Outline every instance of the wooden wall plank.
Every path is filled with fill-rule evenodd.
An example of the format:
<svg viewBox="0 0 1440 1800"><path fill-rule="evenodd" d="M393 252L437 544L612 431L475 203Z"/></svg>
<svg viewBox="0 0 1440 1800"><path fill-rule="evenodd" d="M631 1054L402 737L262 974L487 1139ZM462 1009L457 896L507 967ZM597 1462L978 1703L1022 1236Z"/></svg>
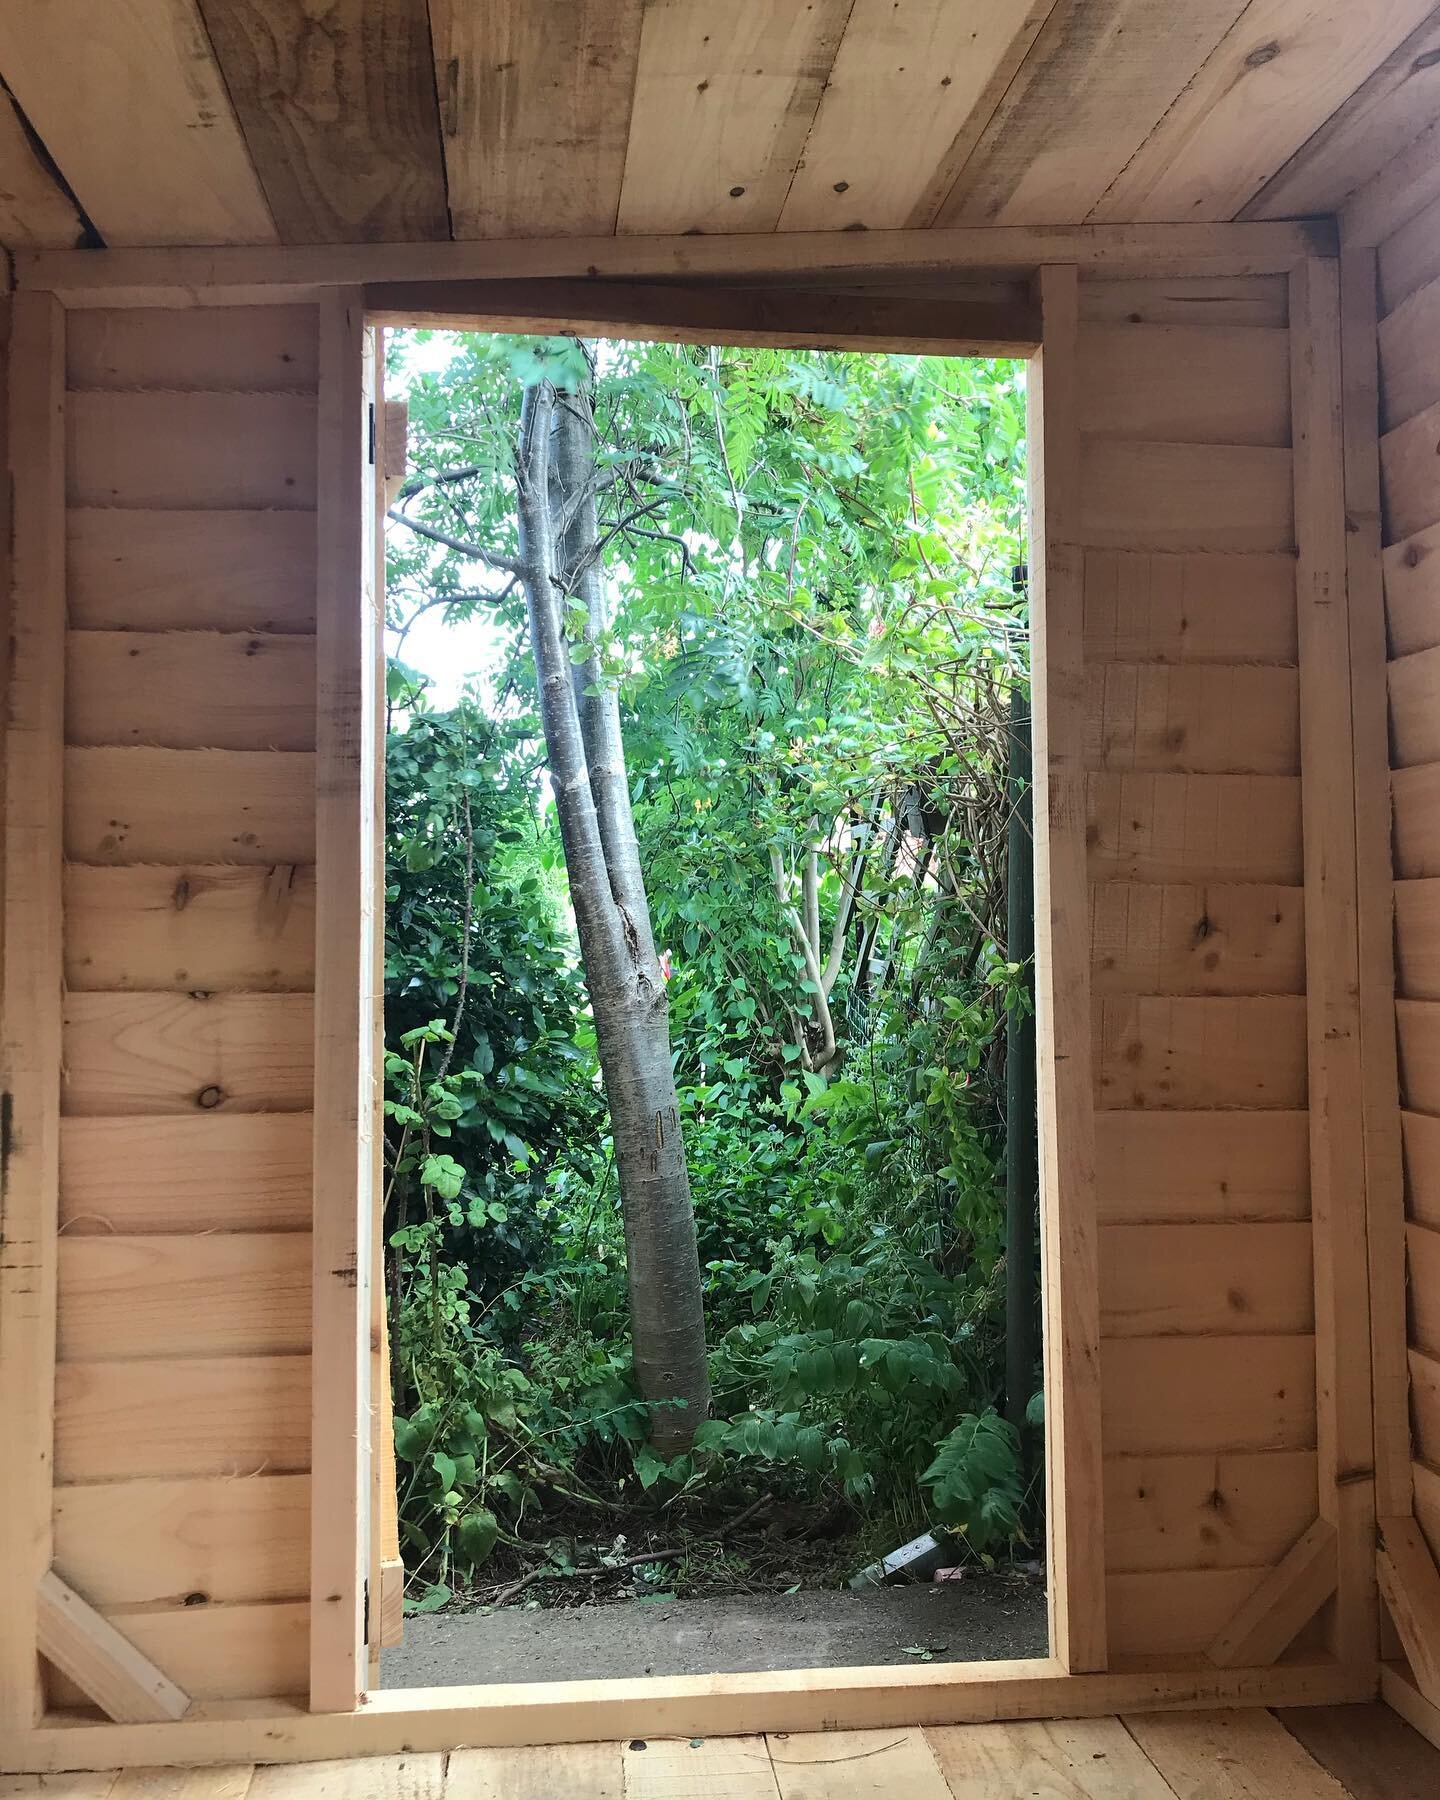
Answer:
<svg viewBox="0 0 1440 1800"><path fill-rule="evenodd" d="M817 0L806 8L755 6L744 0L712 0L702 15L682 0L655 0L644 12L618 224L622 234L773 231L804 147L850 11L846 0Z"/></svg>
<svg viewBox="0 0 1440 1800"><path fill-rule="evenodd" d="M1440 1117L1407 1111L1401 1113L1407 1209L1410 1216L1434 1227L1440 1227Z"/></svg>
<svg viewBox="0 0 1440 1800"><path fill-rule="evenodd" d="M299 13L281 0L199 0L199 4L282 244L424 241L448 239L449 225L430 33L424 0L334 0L320 13Z"/></svg>
<svg viewBox="0 0 1440 1800"><path fill-rule="evenodd" d="M1440 522L1382 550L1382 563L1391 654L1399 655L1417 652L1440 644Z"/></svg>
<svg viewBox="0 0 1440 1800"><path fill-rule="evenodd" d="M1284 327L1288 320L1288 290L1285 276L1257 276L1211 280L1191 277L1166 280L1144 279L1107 279L1091 275L1082 286L1079 315L1083 321L1159 325L1188 324L1263 326Z"/></svg>
<svg viewBox="0 0 1440 1800"><path fill-rule="evenodd" d="M1167 1453L1215 1454L1227 1450L1302 1449L1314 1446L1316 1419L1314 1344L1310 1337L1226 1337L1207 1338L1111 1339L1102 1345L1105 1444L1108 1456Z"/></svg>
<svg viewBox="0 0 1440 1800"><path fill-rule="evenodd" d="M1394 767L1403 767L1426 762L1440 761L1440 646L1391 659L1388 670L1388 682Z"/></svg>
<svg viewBox="0 0 1440 1800"><path fill-rule="evenodd" d="M48 1669L73 1685L81 1706L96 1705L104 1716L118 1723L175 1721L186 1715L192 1699L124 1635L62 1581L51 1568L41 1575L38 1598L38 1647Z"/></svg>
<svg viewBox="0 0 1440 1800"><path fill-rule="evenodd" d="M1378 323L1383 429L1393 429L1440 400L1440 377L1434 348L1440 340L1440 276L1407 296L1401 304Z"/></svg>
<svg viewBox="0 0 1440 1800"><path fill-rule="evenodd" d="M1267 447L1131 441L1086 436L1082 464L1081 540L1089 547L1168 551L1271 552L1290 547L1294 534L1291 458L1288 450Z"/></svg>
<svg viewBox="0 0 1440 1800"><path fill-rule="evenodd" d="M1097 993L1278 995L1304 992L1303 889L1259 884L1190 886L1103 882L1092 886L1092 989Z"/></svg>
<svg viewBox="0 0 1440 1800"><path fill-rule="evenodd" d="M315 641L301 634L270 635L206 631L81 631L67 632L66 732L70 745L154 745L175 748L313 750L315 737Z"/></svg>
<svg viewBox="0 0 1440 1800"><path fill-rule="evenodd" d="M1107 1565L1112 1574L1126 1571L1220 1567L1262 1568L1275 1565L1314 1518L1317 1471L1314 1451L1306 1450L1114 1457L1106 1461Z"/></svg>
<svg viewBox="0 0 1440 1800"><path fill-rule="evenodd" d="M519 238L610 233L614 230L620 199L643 10L640 0L506 0L481 11L453 0L431 0L430 19L442 121L450 219L456 239Z"/></svg>
<svg viewBox="0 0 1440 1800"><path fill-rule="evenodd" d="M307 753L88 747L66 750L65 852L74 862L204 864L217 860L261 866L308 864L315 859L314 757Z"/></svg>
<svg viewBox="0 0 1440 1800"><path fill-rule="evenodd" d="M311 1104L313 1001L305 994L227 994L197 997L189 994L72 993L65 1000L63 1110L69 1115L111 1116L226 1111L306 1110Z"/></svg>
<svg viewBox="0 0 1440 1800"><path fill-rule="evenodd" d="M304 1694L309 1612L308 1603L294 1601L244 1605L183 1606L154 1611L118 1609L112 1615L115 1624L143 1653L174 1674L195 1700L235 1700Z"/></svg>
<svg viewBox="0 0 1440 1800"><path fill-rule="evenodd" d="M1408 1261L1409 1339L1412 1346L1430 1355L1440 1357L1440 1231L1421 1223L1412 1222L1407 1226L1405 1235Z"/></svg>
<svg viewBox="0 0 1440 1800"><path fill-rule="evenodd" d="M314 391L318 378L317 314L314 306L294 304L229 308L76 309L68 323L66 353L67 387L71 390L116 389L162 389L172 391Z"/></svg>
<svg viewBox="0 0 1440 1800"><path fill-rule="evenodd" d="M93 390L71 394L67 411L67 496L71 505L83 507L310 509L315 505L315 401L311 395L285 393L236 393Z"/></svg>
<svg viewBox="0 0 1440 1800"><path fill-rule="evenodd" d="M84 223L70 195L40 158L20 114L8 92L0 93L0 242L15 248L75 248L83 244L86 235Z"/></svg>
<svg viewBox="0 0 1440 1800"><path fill-rule="evenodd" d="M56 1480L62 1484L115 1482L140 1477L245 1476L305 1471L310 1461L309 1413L310 1363L306 1356L60 1363L56 1377Z"/></svg>
<svg viewBox="0 0 1440 1800"><path fill-rule="evenodd" d="M1092 879L1186 884L1201 881L1298 885L1302 878L1300 827L1300 782L1293 777L1092 772L1087 778L1089 863Z"/></svg>
<svg viewBox="0 0 1440 1800"><path fill-rule="evenodd" d="M1440 876L1440 763L1428 763L1411 768L1393 770L1391 780L1393 816L1394 874L1400 880Z"/></svg>
<svg viewBox="0 0 1440 1800"><path fill-rule="evenodd" d="M1349 197L1337 219L1347 242L1355 246L1380 245L1440 197L1440 121L1433 119L1367 183Z"/></svg>
<svg viewBox="0 0 1440 1800"><path fill-rule="evenodd" d="M1123 323L1084 324L1080 337L1081 413L1088 434L1132 440L1288 447L1290 440L1290 400L1287 332L1280 328L1245 325L1138 325Z"/></svg>
<svg viewBox="0 0 1440 1800"><path fill-rule="evenodd" d="M1434 1466L1440 1466L1440 1361L1412 1348L1408 1356L1410 1380L1410 1405L1415 1449L1418 1456Z"/></svg>
<svg viewBox="0 0 1440 1800"><path fill-rule="evenodd" d="M1215 665L1155 666L1142 663L1106 662L1086 670L1086 762L1095 769L1215 773L1299 774L1300 770L1298 681L1295 669Z"/></svg>
<svg viewBox="0 0 1440 1800"><path fill-rule="evenodd" d="M10 1571L15 1592L0 1614L0 1726L26 1730L37 1718L36 1586L50 1563L50 1514L62 972L59 835L56 828L62 782L64 585L63 390L63 314L52 297L17 297L11 330L6 453L13 507L8 565L8 693L4 752L3 979L0 986L0 1077L8 1099L7 1154L0 1215L0 1414L6 1421L7 1452L0 1460L0 1561Z"/></svg>
<svg viewBox="0 0 1440 1800"><path fill-rule="evenodd" d="M206 1113L143 1118L71 1117L60 1122L60 1224L65 1236L191 1232L309 1231L312 1123L308 1113Z"/></svg>
<svg viewBox="0 0 1440 1800"><path fill-rule="evenodd" d="M1112 1653L1116 1655L1181 1656L1203 1652L1269 1571L1258 1567L1248 1569L1208 1568L1110 1574L1107 1580L1107 1603L1112 1621Z"/></svg>
<svg viewBox="0 0 1440 1800"><path fill-rule="evenodd" d="M1408 1110L1440 1115L1440 1003L1401 999L1396 1001L1396 1016L1402 1096Z"/></svg>
<svg viewBox="0 0 1440 1800"><path fill-rule="evenodd" d="M1263 555L1177 554L1089 550L1085 557L1085 653L1087 662L1145 662L1169 664L1240 663L1293 665L1297 659L1293 557L1282 552ZM1087 282L1081 292L1092 293L1096 284Z"/></svg>
<svg viewBox="0 0 1440 1800"><path fill-rule="evenodd" d="M1386 314L1394 311L1409 294L1440 275L1440 195L1429 201L1380 241L1377 253L1382 302Z"/></svg>
<svg viewBox="0 0 1440 1800"><path fill-rule="evenodd" d="M1302 996L1218 997L1126 995L1101 998L1095 1008L1096 1104L1102 1108L1298 1108L1307 1105L1306 1001Z"/></svg>
<svg viewBox="0 0 1440 1800"><path fill-rule="evenodd" d="M1380 449L1387 543L1393 543L1440 521L1440 460L1436 460L1440 442L1440 401L1427 407L1381 437Z"/></svg>
<svg viewBox="0 0 1440 1800"><path fill-rule="evenodd" d="M1208 1336L1257 1333L1308 1334L1314 1330L1314 1298L1308 1221L1289 1222L1116 1225L1102 1229L1100 1244L1101 1331L1104 1337Z"/></svg>
<svg viewBox="0 0 1440 1800"><path fill-rule="evenodd" d="M58 1354L67 1360L109 1360L146 1357L193 1358L217 1355L300 1354L310 1348L310 1243L306 1233L229 1233L106 1238L94 1235L63 1239L59 1247Z"/></svg>
<svg viewBox="0 0 1440 1800"><path fill-rule="evenodd" d="M275 231L193 0L128 0L98 13L83 0L15 0L0 16L0 61L8 87L108 245L262 244L275 242Z"/></svg>
<svg viewBox="0 0 1440 1800"><path fill-rule="evenodd" d="M64 873L66 983L71 990L304 991L314 986L314 869L284 865L267 868L230 865L171 867L152 864L110 867L70 863Z"/></svg>
<svg viewBox="0 0 1440 1800"><path fill-rule="evenodd" d="M313 514L305 511L71 509L67 516L70 625L80 628L154 630L181 628L272 632L313 632L315 623L315 530Z"/></svg>
<svg viewBox="0 0 1440 1800"><path fill-rule="evenodd" d="M143 1479L57 1488L55 1496L55 1560L61 1576L102 1610L117 1605L200 1604L295 1599L308 1592L309 1477L303 1474L260 1475L244 1478Z"/></svg>
<svg viewBox="0 0 1440 1800"><path fill-rule="evenodd" d="M1101 1224L1113 1224L1213 1219L1292 1220L1308 1218L1308 1120L1305 1112L1231 1112L1218 1117L1214 1112L1129 1112L1112 1109L1096 1116L1097 1186Z"/></svg>

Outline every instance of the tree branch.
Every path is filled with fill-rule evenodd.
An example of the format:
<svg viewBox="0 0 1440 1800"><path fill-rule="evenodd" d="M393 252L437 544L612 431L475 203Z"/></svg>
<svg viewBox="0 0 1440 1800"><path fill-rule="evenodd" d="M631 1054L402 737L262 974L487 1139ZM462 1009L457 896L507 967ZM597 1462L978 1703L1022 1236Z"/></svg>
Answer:
<svg viewBox="0 0 1440 1800"><path fill-rule="evenodd" d="M405 526L413 532L493 569L518 577L522 571L519 560L451 536L411 518L398 508L390 508L385 516L390 520Z"/></svg>

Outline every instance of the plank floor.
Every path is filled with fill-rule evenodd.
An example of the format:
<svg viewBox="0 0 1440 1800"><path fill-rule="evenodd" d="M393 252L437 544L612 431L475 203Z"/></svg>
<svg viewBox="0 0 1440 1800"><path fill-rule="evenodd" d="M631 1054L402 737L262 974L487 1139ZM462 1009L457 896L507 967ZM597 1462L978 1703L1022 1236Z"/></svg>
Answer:
<svg viewBox="0 0 1440 1800"><path fill-rule="evenodd" d="M885 1800L1313 1800L1415 1800L1440 1793L1440 1754L1383 1705L1289 1710L1283 1717L1256 1709L943 1727L685 1740L662 1739L522 1749L476 1750L255 1767L243 1765L197 1770L137 1769L99 1774L0 1777L0 1800L43 1795L50 1800Z"/></svg>

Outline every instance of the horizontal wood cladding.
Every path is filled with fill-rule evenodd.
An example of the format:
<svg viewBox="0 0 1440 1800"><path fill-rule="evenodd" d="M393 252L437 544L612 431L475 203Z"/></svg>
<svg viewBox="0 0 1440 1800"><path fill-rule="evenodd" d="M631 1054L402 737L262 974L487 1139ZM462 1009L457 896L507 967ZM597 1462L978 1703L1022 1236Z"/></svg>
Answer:
<svg viewBox="0 0 1440 1800"><path fill-rule="evenodd" d="M188 865L181 867L146 864L113 867L70 863L64 871L66 981L71 990L302 991L313 987L315 951L315 888L313 867L299 866Z"/></svg>
<svg viewBox="0 0 1440 1800"><path fill-rule="evenodd" d="M194 1114L151 1117L69 1117L60 1122L60 1222L67 1240L84 1235L309 1231L313 1125L310 1113L227 1113L208 1110Z"/></svg>
<svg viewBox="0 0 1440 1800"><path fill-rule="evenodd" d="M66 737L71 745L145 745L178 748L313 751L316 729L315 638L305 635L207 631L70 630L66 637Z"/></svg>
<svg viewBox="0 0 1440 1800"><path fill-rule="evenodd" d="M60 1243L58 1352L63 1359L78 1360L304 1353L310 1348L310 1243L308 1233L228 1233L134 1237L76 1236Z"/></svg>
<svg viewBox="0 0 1440 1800"><path fill-rule="evenodd" d="M1085 660L1090 666L1112 662L1184 665L1216 663L1294 666L1297 656L1294 557L1286 553L1238 555L1087 550L1084 559Z"/></svg>
<svg viewBox="0 0 1440 1800"><path fill-rule="evenodd" d="M1383 435L1380 446L1386 542L1392 544L1440 520L1440 402L1435 402Z"/></svg>
<svg viewBox="0 0 1440 1800"><path fill-rule="evenodd" d="M1440 761L1440 646L1394 657L1389 663L1388 676L1393 766L1398 767Z"/></svg>
<svg viewBox="0 0 1440 1800"><path fill-rule="evenodd" d="M1144 1109L1155 1108L1297 1108L1305 1106L1307 1094L1306 1005L1302 996L1220 997L1128 995L1096 999L1094 1059L1098 1108Z"/></svg>
<svg viewBox="0 0 1440 1800"><path fill-rule="evenodd" d="M1147 1655L1184 1656L1203 1653L1269 1572L1268 1565L1249 1568L1198 1568L1110 1574L1106 1582L1108 1639L1111 1656Z"/></svg>
<svg viewBox="0 0 1440 1800"><path fill-rule="evenodd" d="M1103 1226L1100 1238L1101 1332L1106 1337L1209 1336L1223 1334L1310 1334L1314 1328L1314 1300L1309 1221L1264 1223L1174 1223Z"/></svg>
<svg viewBox="0 0 1440 1800"><path fill-rule="evenodd" d="M76 309L67 316L66 379L69 390L314 391L318 384L318 310L315 306L291 305L242 308Z"/></svg>
<svg viewBox="0 0 1440 1800"><path fill-rule="evenodd" d="M1305 985L1303 888L1229 883L1197 886L1101 882L1091 886L1092 986L1093 993L1278 995L1302 993Z"/></svg>
<svg viewBox="0 0 1440 1800"><path fill-rule="evenodd" d="M1396 1002L1396 1013L1402 1102L1411 1111L1440 1115L1440 1003L1401 999Z"/></svg>
<svg viewBox="0 0 1440 1800"><path fill-rule="evenodd" d="M1087 778L1088 832L1091 879L1186 884L1202 881L1299 885L1303 878L1299 778L1286 776L1092 772Z"/></svg>
<svg viewBox="0 0 1440 1800"><path fill-rule="evenodd" d="M1432 1356L1440 1357L1440 1230L1422 1223L1412 1222L1406 1228L1408 1275L1408 1316L1410 1345Z"/></svg>
<svg viewBox="0 0 1440 1800"><path fill-rule="evenodd" d="M1440 761L1392 771L1391 783L1393 826L1394 874L1400 880L1440 877Z"/></svg>
<svg viewBox="0 0 1440 1800"><path fill-rule="evenodd" d="M1382 556L1387 619L1392 657L1421 651L1440 645L1440 525L1436 523L1385 549Z"/></svg>
<svg viewBox="0 0 1440 1800"><path fill-rule="evenodd" d="M273 994L74 993L65 997L62 1112L71 1115L142 1115L204 1111L302 1111L310 1106L313 1077L313 998L307 994Z"/></svg>
<svg viewBox="0 0 1440 1800"><path fill-rule="evenodd" d="M1220 278L1112 279L1090 274L1079 286L1079 318L1086 323L1114 323L1130 325L1285 326L1288 322L1288 281L1285 276L1265 275Z"/></svg>
<svg viewBox="0 0 1440 1800"><path fill-rule="evenodd" d="M1410 1380L1410 1405L1413 1443L1416 1454L1433 1466L1440 1467L1440 1360L1412 1347L1408 1357Z"/></svg>
<svg viewBox="0 0 1440 1800"><path fill-rule="evenodd" d="M1440 400L1440 277L1413 291L1380 322L1378 332L1382 403L1381 426L1386 430L1395 428Z"/></svg>
<svg viewBox="0 0 1440 1800"><path fill-rule="evenodd" d="M1093 769L1181 772L1295 774L1300 770L1298 672L1293 668L1210 664L1159 666L1143 662L1103 662L1086 668L1086 764Z"/></svg>
<svg viewBox="0 0 1440 1800"><path fill-rule="evenodd" d="M313 863L315 854L314 756L310 753L273 751L179 750L136 746L117 748L73 747L66 750L65 853L72 861L110 864L224 862L266 866Z"/></svg>
<svg viewBox="0 0 1440 1800"><path fill-rule="evenodd" d="M1311 1337L1225 1335L1202 1338L1171 1337L1107 1339L1102 1344L1103 1427L1107 1456L1171 1453L1213 1454L1229 1450L1313 1449L1316 1429L1314 1342Z"/></svg>
<svg viewBox="0 0 1440 1800"><path fill-rule="evenodd" d="M310 1362L308 1356L226 1357L212 1358L60 1363L57 1368L55 1474L60 1484L122 1481L139 1477L217 1476L230 1478L308 1470L310 1452Z"/></svg>
<svg viewBox="0 0 1440 1800"><path fill-rule="evenodd" d="M1078 341L1079 411L1086 433L1132 440L1283 447L1290 445L1289 332L1272 327L1243 324L1138 324L1127 321L1082 324Z"/></svg>
<svg viewBox="0 0 1440 1800"><path fill-rule="evenodd" d="M1305 1111L1241 1112L1155 1112L1110 1110L1098 1112L1095 1119L1097 1208L1102 1225L1195 1220L1299 1220L1309 1217L1309 1120Z"/></svg>
<svg viewBox="0 0 1440 1800"><path fill-rule="evenodd" d="M96 391L69 394L67 401L67 498L75 507L312 509L316 498L316 402L313 396L278 393Z"/></svg>
<svg viewBox="0 0 1440 1800"><path fill-rule="evenodd" d="M1275 1565L1315 1517L1317 1472L1315 1451L1302 1450L1110 1457L1105 1464L1105 1504L1107 1565L1113 1572L1224 1567L1263 1568Z"/></svg>
<svg viewBox="0 0 1440 1800"><path fill-rule="evenodd" d="M187 629L313 633L315 626L316 547L314 513L305 511L171 510L70 507L67 514L68 622L77 628L148 630Z"/></svg>
<svg viewBox="0 0 1440 1800"><path fill-rule="evenodd" d="M1419 1461L1412 1463L1414 1512L1433 1557L1440 1561L1440 1472Z"/></svg>
<svg viewBox="0 0 1440 1800"><path fill-rule="evenodd" d="M96 1606L231 1603L294 1599L308 1593L310 1482L306 1474L254 1474L238 1478L141 1479L56 1489L54 1515L56 1569L64 1579Z"/></svg>
<svg viewBox="0 0 1440 1800"><path fill-rule="evenodd" d="M1440 1230L1440 1117L1403 1110L1401 1117L1407 1208L1411 1217Z"/></svg>
<svg viewBox="0 0 1440 1800"><path fill-rule="evenodd" d="M304 1695L308 1681L309 1605L298 1600L244 1605L184 1605L174 1608L111 1610L111 1621L142 1653L185 1683L185 1691L195 1700L239 1700Z"/></svg>
<svg viewBox="0 0 1440 1800"><path fill-rule="evenodd" d="M1436 197L1378 245L1377 257L1382 304L1387 315L1397 310L1412 293L1440 277L1440 197Z"/></svg>
<svg viewBox="0 0 1440 1800"><path fill-rule="evenodd" d="M1395 883L1395 943L1397 990L1403 998L1440 1002L1440 878L1420 880L1403 880Z"/></svg>
<svg viewBox="0 0 1440 1800"><path fill-rule="evenodd" d="M1291 548L1295 536L1291 452L1287 449L1107 438L1084 435L1080 461L1080 538L1087 547L1133 550L1236 552L1272 552Z"/></svg>

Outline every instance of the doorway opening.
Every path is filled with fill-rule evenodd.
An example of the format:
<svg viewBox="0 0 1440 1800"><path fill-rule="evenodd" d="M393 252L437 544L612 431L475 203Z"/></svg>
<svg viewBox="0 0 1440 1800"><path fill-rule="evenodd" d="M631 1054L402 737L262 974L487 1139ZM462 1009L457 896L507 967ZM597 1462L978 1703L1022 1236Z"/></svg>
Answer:
<svg viewBox="0 0 1440 1800"><path fill-rule="evenodd" d="M1029 819L1024 364L984 359L412 330L386 334L387 392L408 407L407 455L387 498L386 1277L407 1641L381 1664L385 1686L1044 1656L1046 1643Z"/></svg>

